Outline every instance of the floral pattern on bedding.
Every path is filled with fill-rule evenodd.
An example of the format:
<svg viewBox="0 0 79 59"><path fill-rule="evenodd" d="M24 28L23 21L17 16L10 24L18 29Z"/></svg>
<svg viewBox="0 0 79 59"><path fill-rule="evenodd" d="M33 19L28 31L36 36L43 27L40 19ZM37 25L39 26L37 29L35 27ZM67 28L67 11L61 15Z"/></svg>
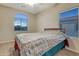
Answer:
<svg viewBox="0 0 79 59"><path fill-rule="evenodd" d="M33 56L37 56L42 54L42 52L44 52L50 48L52 48L55 44L59 42L61 40L55 41L57 40L50 40L42 39L44 40L39 39L39 40L33 42L29 42L29 43L25 45L24 50L23 54L24 53L26 54L24 55Z"/></svg>

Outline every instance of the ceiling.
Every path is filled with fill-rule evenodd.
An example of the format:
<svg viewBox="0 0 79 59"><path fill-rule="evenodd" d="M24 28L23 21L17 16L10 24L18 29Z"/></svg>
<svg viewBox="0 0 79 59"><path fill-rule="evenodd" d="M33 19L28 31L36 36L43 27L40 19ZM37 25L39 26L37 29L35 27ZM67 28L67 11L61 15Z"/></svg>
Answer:
<svg viewBox="0 0 79 59"><path fill-rule="evenodd" d="M40 12L46 9L57 5L56 3L40 3L32 5L30 5L27 3L3 3L2 5L13 8L18 9L29 12L35 14Z"/></svg>

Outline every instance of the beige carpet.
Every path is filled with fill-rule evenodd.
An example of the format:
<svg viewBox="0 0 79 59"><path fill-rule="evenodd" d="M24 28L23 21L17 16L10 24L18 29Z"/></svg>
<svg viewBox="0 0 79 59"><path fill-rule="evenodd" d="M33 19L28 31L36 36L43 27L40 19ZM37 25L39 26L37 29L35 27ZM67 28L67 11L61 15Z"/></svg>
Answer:
<svg viewBox="0 0 79 59"><path fill-rule="evenodd" d="M79 56L79 54L73 52L66 49L63 49L59 51L55 56Z"/></svg>

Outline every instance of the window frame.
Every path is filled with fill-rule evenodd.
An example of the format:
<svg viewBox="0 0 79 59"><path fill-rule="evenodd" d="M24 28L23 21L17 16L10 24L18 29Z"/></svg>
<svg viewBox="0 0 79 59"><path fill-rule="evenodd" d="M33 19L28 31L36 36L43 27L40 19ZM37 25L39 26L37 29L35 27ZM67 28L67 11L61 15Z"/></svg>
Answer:
<svg viewBox="0 0 79 59"><path fill-rule="evenodd" d="M61 22L60 24L61 19L60 21L61 17L60 19L60 14L66 12L77 8L78 10L78 16L79 14L79 8L78 7L74 7L72 8L70 10L70 8L66 10L59 11L58 18L59 16L59 26L61 29ZM77 30L77 24L75 22L76 26L76 30L75 28L76 32L75 30L76 34L78 34L78 30L77 32L78 28ZM73 37L78 37L78 35L77 35ZM77 18L79 19L79 17ZM79 20L77 21L79 22ZM71 36L71 35L70 34L70 36Z"/></svg>
<svg viewBox="0 0 79 59"><path fill-rule="evenodd" d="M17 32L27 32L28 30L28 16L22 13L16 13L14 17L14 31ZM16 24L15 26L16 18L17 18L21 19L20 22L21 22L20 24L20 26L22 26L22 22L21 21L22 21L24 18L20 17L21 15L26 18L26 25L27 29L25 30L19 29L21 30L15 30L15 28ZM17 14L21 14L20 15L18 18L17 15Z"/></svg>

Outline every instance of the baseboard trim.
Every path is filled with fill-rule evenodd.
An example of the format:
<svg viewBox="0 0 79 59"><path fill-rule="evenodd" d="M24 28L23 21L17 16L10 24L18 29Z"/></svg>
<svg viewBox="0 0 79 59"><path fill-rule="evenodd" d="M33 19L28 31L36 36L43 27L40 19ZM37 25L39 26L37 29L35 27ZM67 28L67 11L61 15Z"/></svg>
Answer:
<svg viewBox="0 0 79 59"><path fill-rule="evenodd" d="M79 54L79 51L72 49L68 47L65 47L66 49L75 53Z"/></svg>
<svg viewBox="0 0 79 59"><path fill-rule="evenodd" d="M8 43L14 42L14 40L9 40L11 41L0 42L0 45Z"/></svg>

